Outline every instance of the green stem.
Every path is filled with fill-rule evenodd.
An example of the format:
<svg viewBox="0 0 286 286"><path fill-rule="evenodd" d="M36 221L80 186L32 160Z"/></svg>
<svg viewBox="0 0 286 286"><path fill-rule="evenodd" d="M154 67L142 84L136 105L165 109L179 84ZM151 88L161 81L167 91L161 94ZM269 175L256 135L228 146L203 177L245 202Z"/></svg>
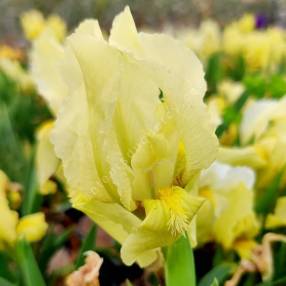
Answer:
<svg viewBox="0 0 286 286"><path fill-rule="evenodd" d="M175 243L168 247L165 251L165 278L167 286L178 286L176 285L185 286L195 286L196 284L195 265L193 253L189 240L187 236L181 236Z"/></svg>

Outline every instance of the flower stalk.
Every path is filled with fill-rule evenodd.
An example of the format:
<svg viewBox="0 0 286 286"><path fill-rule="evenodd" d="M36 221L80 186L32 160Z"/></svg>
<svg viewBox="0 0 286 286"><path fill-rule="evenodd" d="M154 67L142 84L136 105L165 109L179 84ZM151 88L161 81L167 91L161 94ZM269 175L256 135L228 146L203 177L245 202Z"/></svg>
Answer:
<svg viewBox="0 0 286 286"><path fill-rule="evenodd" d="M175 242L170 246L166 248L164 252L165 258L165 273L166 285L169 286L181 285L182 286L196 286L196 281L195 266L193 252L189 239L187 235L183 235Z"/></svg>

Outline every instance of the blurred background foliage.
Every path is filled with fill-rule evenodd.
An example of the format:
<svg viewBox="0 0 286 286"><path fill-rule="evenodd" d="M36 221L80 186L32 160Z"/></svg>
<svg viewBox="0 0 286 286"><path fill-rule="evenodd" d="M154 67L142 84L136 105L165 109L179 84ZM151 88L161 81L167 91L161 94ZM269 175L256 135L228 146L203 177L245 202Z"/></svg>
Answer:
<svg viewBox="0 0 286 286"><path fill-rule="evenodd" d="M70 30L74 28L83 18L98 18L102 26L107 29L110 27L113 17L127 5L129 5L132 11L138 27L145 27L159 29L171 23L178 26L193 25L199 24L203 19L212 18L216 20L223 26L246 12L252 12L256 14L263 14L270 22L285 25L286 0L174 0L75 0L51 0L47 1L39 0L0 0L0 7L1 12L0 23L0 37L2 41L11 42L18 42L22 37L19 22L19 16L22 12L32 8L40 10L43 14L47 15L53 13L59 14L66 22Z"/></svg>

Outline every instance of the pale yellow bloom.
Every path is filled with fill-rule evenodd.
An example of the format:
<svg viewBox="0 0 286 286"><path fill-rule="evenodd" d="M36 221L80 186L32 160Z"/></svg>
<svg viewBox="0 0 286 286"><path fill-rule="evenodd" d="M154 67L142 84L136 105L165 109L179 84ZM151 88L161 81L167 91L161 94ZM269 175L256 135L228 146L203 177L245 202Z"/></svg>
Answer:
<svg viewBox="0 0 286 286"><path fill-rule="evenodd" d="M57 15L52 15L45 19L43 15L40 11L36 10L31 10L22 14L20 18L22 28L25 35L26 39L33 41L37 39L42 33L47 31L51 32L57 41L62 41L66 35L66 25L64 21Z"/></svg>
<svg viewBox="0 0 286 286"><path fill-rule="evenodd" d="M11 188L8 194L8 198L11 204L11 207L14 209L18 209L20 207L22 200L21 194L20 193L20 189L16 187L15 189Z"/></svg>
<svg viewBox="0 0 286 286"><path fill-rule="evenodd" d="M214 240L220 243L226 250L233 248L237 241L242 239L247 240L251 239L257 234L258 228L258 223L253 209L254 205L254 194L252 189L255 181L255 174L250 168L244 167L233 167L218 162L214 162L211 167L202 173L199 185L199 194L208 200L209 204L205 204L198 214L197 225L198 239L199 243L204 243L208 241Z"/></svg>
<svg viewBox="0 0 286 286"><path fill-rule="evenodd" d="M268 40L271 44L270 61L271 61L270 65L275 67L275 65L279 64L284 57L285 59L286 44L285 31L282 29L277 27L274 27L270 28L266 31L268 39Z"/></svg>
<svg viewBox="0 0 286 286"><path fill-rule="evenodd" d="M219 126L222 122L222 117L225 106L226 108L226 103L223 97L217 96L213 96L215 97L212 97L207 101L207 105L209 113L211 117L211 121L214 125L215 127Z"/></svg>
<svg viewBox="0 0 286 286"><path fill-rule="evenodd" d="M258 174L258 181L257 185L259 188L263 188L268 185L279 172L284 170L286 163L286 155L285 151L286 143L286 98L283 97L279 100L261 100L254 103L247 108L243 114L243 116L240 128L240 134L241 142L245 144L253 140L254 142L254 146L265 159L267 163L264 168L261 168ZM286 184L286 179L284 175L281 183L281 187Z"/></svg>
<svg viewBox="0 0 286 286"><path fill-rule="evenodd" d="M42 71L55 69L56 78L39 70L37 82L45 96L50 88L55 96L62 87L64 98L58 101L54 108L57 119L51 135L57 156L61 159L73 206L83 211L118 241L122 244L121 255L126 265L137 261L144 267L157 259L159 248L173 243L180 235L187 233L192 239L193 235L192 221L203 201L192 192L194 180L203 168L207 168L215 158L217 149L217 141L203 99L206 87L202 65L193 53L181 43L166 35L138 33L131 15L128 7L115 18L108 42L103 38L97 21L89 20L83 22L75 32L67 40L65 46L58 49L51 49L50 59L54 53L60 57L53 67L42 56L38 49L38 57L34 57L33 67L41 66ZM49 56L43 41L42 51Z"/></svg>
<svg viewBox="0 0 286 286"><path fill-rule="evenodd" d="M243 115L240 127L240 134L241 140L243 144L247 143L251 140L257 141L267 131L269 127L273 122L282 118L286 118L286 97L279 100L269 99L264 99L254 102L246 108L246 109L243 113Z"/></svg>
<svg viewBox="0 0 286 286"><path fill-rule="evenodd" d="M273 228L282 227L286 226L286 197L279 197L277 201L274 212L273 214L269 214L266 219L266 223L265 224L266 228Z"/></svg>
<svg viewBox="0 0 286 286"><path fill-rule="evenodd" d="M46 23L47 27L53 32L55 36L59 41L63 41L66 35L66 25L62 18L61 18L57 15L52 15L48 17Z"/></svg>
<svg viewBox="0 0 286 286"><path fill-rule="evenodd" d="M285 56L285 38L284 31L278 28L271 28L261 31L254 29L255 25L255 20L253 15L247 14L238 21L233 23L225 28L223 32L222 41L223 51L228 55L233 57L242 56L246 63L246 67L251 71L262 70L268 70L275 69L277 66Z"/></svg>
<svg viewBox="0 0 286 286"><path fill-rule="evenodd" d="M240 147L221 147L219 148L218 159L220 162L228 164L235 166L247 166L256 169L260 169L266 166L268 158L268 157L264 150L265 149L258 145L254 146Z"/></svg>
<svg viewBox="0 0 286 286"><path fill-rule="evenodd" d="M0 171L0 188L1 192L5 192L3 191L8 188L9 180L5 173L1 170Z"/></svg>
<svg viewBox="0 0 286 286"><path fill-rule="evenodd" d="M17 236L19 237L23 237L28 240L28 241L33 242L41 240L46 233L48 226L48 224L46 223L44 214L40 212L36 213L35 213L22 217L19 221L16 228Z"/></svg>
<svg viewBox="0 0 286 286"><path fill-rule="evenodd" d="M40 12L36 10L31 10L22 14L20 19L22 27L23 30L25 35L28 40L33 40L39 36L44 29L45 25L45 20L41 12Z"/></svg>
<svg viewBox="0 0 286 286"><path fill-rule="evenodd" d="M237 27L237 26L232 24L226 27L223 32L222 42L223 50L226 54L228 54L232 56L236 56L242 53L244 45L245 38L245 34L244 37L242 34Z"/></svg>
<svg viewBox="0 0 286 286"><path fill-rule="evenodd" d="M24 90L28 90L33 88L33 82L30 76L29 75L23 68L18 61L9 59L7 58L0 58L0 70L6 74L9 77L18 83L20 87Z"/></svg>
<svg viewBox="0 0 286 286"><path fill-rule="evenodd" d="M40 188L40 193L43 195L48 195L56 193L57 189L57 184L53 181L51 180L49 180L45 182Z"/></svg>
<svg viewBox="0 0 286 286"><path fill-rule="evenodd" d="M44 195L50 194L56 192L56 184L49 180L51 176L55 174L59 166L59 160L56 156L54 151L54 147L50 141L50 134L54 123L50 121L43 124L40 128L37 133L37 143L36 162L37 174L40 187L40 193Z"/></svg>
<svg viewBox="0 0 286 286"><path fill-rule="evenodd" d="M36 84L40 94L47 101L48 105L53 113L56 114L58 111L61 104L67 93L67 86L63 80L63 76L60 72L60 63L63 59L64 55L64 51L62 46L55 38L51 32L45 32L33 43L33 47L31 53L31 62L32 60L31 73L32 77Z"/></svg>
<svg viewBox="0 0 286 286"><path fill-rule="evenodd" d="M253 145L251 145L244 147L221 147L218 155L218 159L223 162L239 166L242 165L251 167L257 170L257 182L256 186L260 189L262 189L269 185L274 178L280 171L284 171L280 185L281 189L286 183L286 176L284 170L285 165L286 167L286 156L285 152L286 144L286 136L281 136L276 138L272 137L266 138L261 140Z"/></svg>
<svg viewBox="0 0 286 286"><path fill-rule="evenodd" d="M247 35L245 40L245 44L243 48L243 53L247 66L250 70L254 70L265 69L270 65L271 61L271 47L272 43L271 43L269 38L264 34L260 32L254 32L248 35Z"/></svg>
<svg viewBox="0 0 286 286"><path fill-rule="evenodd" d="M286 138L285 134L276 138L272 138L263 140L265 151L266 149L268 159L267 162L267 166L261 170L258 175L258 188L264 188L270 184L277 174L282 171L284 174L280 183L281 189L286 183L285 177L286 155L285 151L286 145Z"/></svg>
<svg viewBox="0 0 286 286"><path fill-rule="evenodd" d="M241 96L245 89L242 83L229 80L224 80L219 83L218 90L219 95L222 95L228 103L233 103Z"/></svg>
<svg viewBox="0 0 286 286"><path fill-rule="evenodd" d="M28 241L32 242L40 240L44 235L48 227L43 213L37 213L25 216L19 219L18 213L10 208L6 193L13 186L5 174L0 170L0 249L4 248L7 246L13 246L18 238L24 236Z"/></svg>
<svg viewBox="0 0 286 286"><path fill-rule="evenodd" d="M212 20L206 20L201 23L200 27L196 30L192 29L180 32L178 36L184 43L198 54L202 59L206 59L213 54L219 51L221 47L221 34L220 29L217 23Z"/></svg>
<svg viewBox="0 0 286 286"><path fill-rule="evenodd" d="M11 245L15 242L17 234L16 233L16 227L18 220L18 216L17 212L10 209L8 199L7 201L6 192L7 190L9 185L9 181L6 175L0 170L0 249L4 248L7 245Z"/></svg>
<svg viewBox="0 0 286 286"><path fill-rule="evenodd" d="M250 239L241 239L243 240L238 240L235 242L233 247L235 250L239 255L242 259L247 259L251 258L252 253L255 248L257 245L257 244L254 240Z"/></svg>
<svg viewBox="0 0 286 286"><path fill-rule="evenodd" d="M245 14L239 19L237 23L240 31L243 33L247 33L252 32L255 28L255 16L252 14L246 13L248 14Z"/></svg>

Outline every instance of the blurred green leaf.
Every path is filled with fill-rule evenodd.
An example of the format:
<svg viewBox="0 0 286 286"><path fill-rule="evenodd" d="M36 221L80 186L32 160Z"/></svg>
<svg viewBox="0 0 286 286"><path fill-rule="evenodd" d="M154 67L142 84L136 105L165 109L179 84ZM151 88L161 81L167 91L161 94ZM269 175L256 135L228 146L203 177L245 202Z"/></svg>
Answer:
<svg viewBox="0 0 286 286"><path fill-rule="evenodd" d="M84 264L84 258L85 260L84 253L89 250L93 250L95 246L96 233L97 231L96 226L97 225L93 224L89 231L89 232L82 243L78 256L76 262L76 268L77 268Z"/></svg>
<svg viewBox="0 0 286 286"><path fill-rule="evenodd" d="M244 278L243 281L243 286L250 286L257 285L258 280L259 282L261 281L261 277L259 273L247 273Z"/></svg>
<svg viewBox="0 0 286 286"><path fill-rule="evenodd" d="M17 284L11 282L1 277L0 278L0 285L3 286L17 286Z"/></svg>
<svg viewBox="0 0 286 286"><path fill-rule="evenodd" d="M223 123L218 126L216 130L216 135L219 137L221 137L226 130L227 130L230 125L230 124L236 122L237 124L240 120L241 114L240 115L241 110L250 96L249 92L246 91L245 90L235 102L232 106L230 106L224 111L223 118Z"/></svg>
<svg viewBox="0 0 286 286"><path fill-rule="evenodd" d="M207 82L208 90L208 94L211 94L217 91L217 86L222 79L224 74L223 75L222 55L219 53L215 53L209 58L206 69L206 73L205 77Z"/></svg>
<svg viewBox="0 0 286 286"><path fill-rule="evenodd" d="M46 285L43 278L38 266L31 247L29 243L25 240L21 239L17 241L16 246L17 262L20 269L22 278L25 286L44 286Z"/></svg>
<svg viewBox="0 0 286 286"><path fill-rule="evenodd" d="M286 244L284 243L280 243L274 248L275 250L273 255L274 259L273 258L274 266L274 272L273 279L275 279L275 280L283 278L285 276L286 262Z"/></svg>
<svg viewBox="0 0 286 286"><path fill-rule="evenodd" d="M9 112L12 123L16 132L21 139L27 140L32 144L35 140L36 130L41 123L46 120L52 118L47 108L41 100L39 96L33 93L29 94L21 94L14 98L13 102L9 108Z"/></svg>
<svg viewBox="0 0 286 286"><path fill-rule="evenodd" d="M207 286L212 285L213 281L216 279L218 283L218 285L223 283L235 270L236 266L236 264L232 263L228 263L226 262L216 266L203 277L200 281L198 285L199 286Z"/></svg>
<svg viewBox="0 0 286 286"><path fill-rule="evenodd" d="M277 198L279 194L279 188L283 173L283 171L280 171L274 178L269 186L264 189L262 193L257 196L255 209L257 213L267 214L273 210L275 206Z"/></svg>
<svg viewBox="0 0 286 286"><path fill-rule="evenodd" d="M11 79L5 75L5 74L0 71L0 103L3 104L7 105L9 106L15 96L18 96L19 92L19 90L16 82Z"/></svg>
<svg viewBox="0 0 286 286"><path fill-rule="evenodd" d="M193 253L189 240L189 238L185 236L181 236L177 241L167 248L166 255L165 269L166 285L169 286L196 286L196 280L194 260Z"/></svg>
<svg viewBox="0 0 286 286"><path fill-rule="evenodd" d="M265 75L260 73L254 73L256 74L247 75L243 80L243 82L245 86L247 91L253 96L257 98L262 98L267 96L273 98L280 98L286 94L286 81L284 77L284 74Z"/></svg>
<svg viewBox="0 0 286 286"><path fill-rule="evenodd" d="M219 282L218 282L217 278L214 278L214 279L210 286L219 286Z"/></svg>
<svg viewBox="0 0 286 286"><path fill-rule="evenodd" d="M250 74L252 75L247 75L243 80L244 85L247 91L253 96L257 98L261 98L265 96L267 88L267 84L266 80L264 76L260 74Z"/></svg>
<svg viewBox="0 0 286 286"><path fill-rule="evenodd" d="M125 285L126 286L133 286L133 285L127 278Z"/></svg>
<svg viewBox="0 0 286 286"><path fill-rule="evenodd" d="M17 267L13 259L13 253L9 253L12 252L10 249L6 252L2 251L0 253L0 277L1 277L9 281L18 281L19 276L18 274Z"/></svg>
<svg viewBox="0 0 286 286"><path fill-rule="evenodd" d="M51 118L51 115L46 105L42 99L32 90L28 92L24 92L19 89L18 84L4 74L0 72L0 104L6 105L10 120L14 131L17 135L19 139L27 141L31 143L34 142L35 136L35 131L38 126L44 121Z"/></svg>
<svg viewBox="0 0 286 286"><path fill-rule="evenodd" d="M25 174L27 167L28 163L24 155L23 149L21 143L18 138L13 129L6 105L2 103L0 106L0 139L1 137L0 144L0 168L8 175L11 180L16 181L24 185L25 178Z"/></svg>
<svg viewBox="0 0 286 286"><path fill-rule="evenodd" d="M52 232L49 232L45 237L41 245L41 247L39 253L39 260L38 258L40 269L45 272L48 263L53 254L65 244L71 234L72 228L69 228L65 230L60 234L56 234Z"/></svg>
<svg viewBox="0 0 286 286"><path fill-rule="evenodd" d="M21 208L22 215L26 215L35 212L39 209L39 204L37 206L37 202L39 203L41 198L41 196L38 192L37 178L35 168L34 160L35 148L32 152L26 174L26 178L24 186L23 200Z"/></svg>
<svg viewBox="0 0 286 286"><path fill-rule="evenodd" d="M285 286L286 284L286 277L273 281L269 281L258 284L257 286Z"/></svg>
<svg viewBox="0 0 286 286"><path fill-rule="evenodd" d="M274 75L270 77L270 80L268 86L268 92L269 92L271 97L274 98L280 98L286 94L286 81L284 78L285 75Z"/></svg>
<svg viewBox="0 0 286 286"><path fill-rule="evenodd" d="M240 56L234 57L236 58L231 57L229 60L231 64L228 68L227 72L230 77L234 80L237 81L241 81L243 78L245 74L246 66L244 58L241 54Z"/></svg>

